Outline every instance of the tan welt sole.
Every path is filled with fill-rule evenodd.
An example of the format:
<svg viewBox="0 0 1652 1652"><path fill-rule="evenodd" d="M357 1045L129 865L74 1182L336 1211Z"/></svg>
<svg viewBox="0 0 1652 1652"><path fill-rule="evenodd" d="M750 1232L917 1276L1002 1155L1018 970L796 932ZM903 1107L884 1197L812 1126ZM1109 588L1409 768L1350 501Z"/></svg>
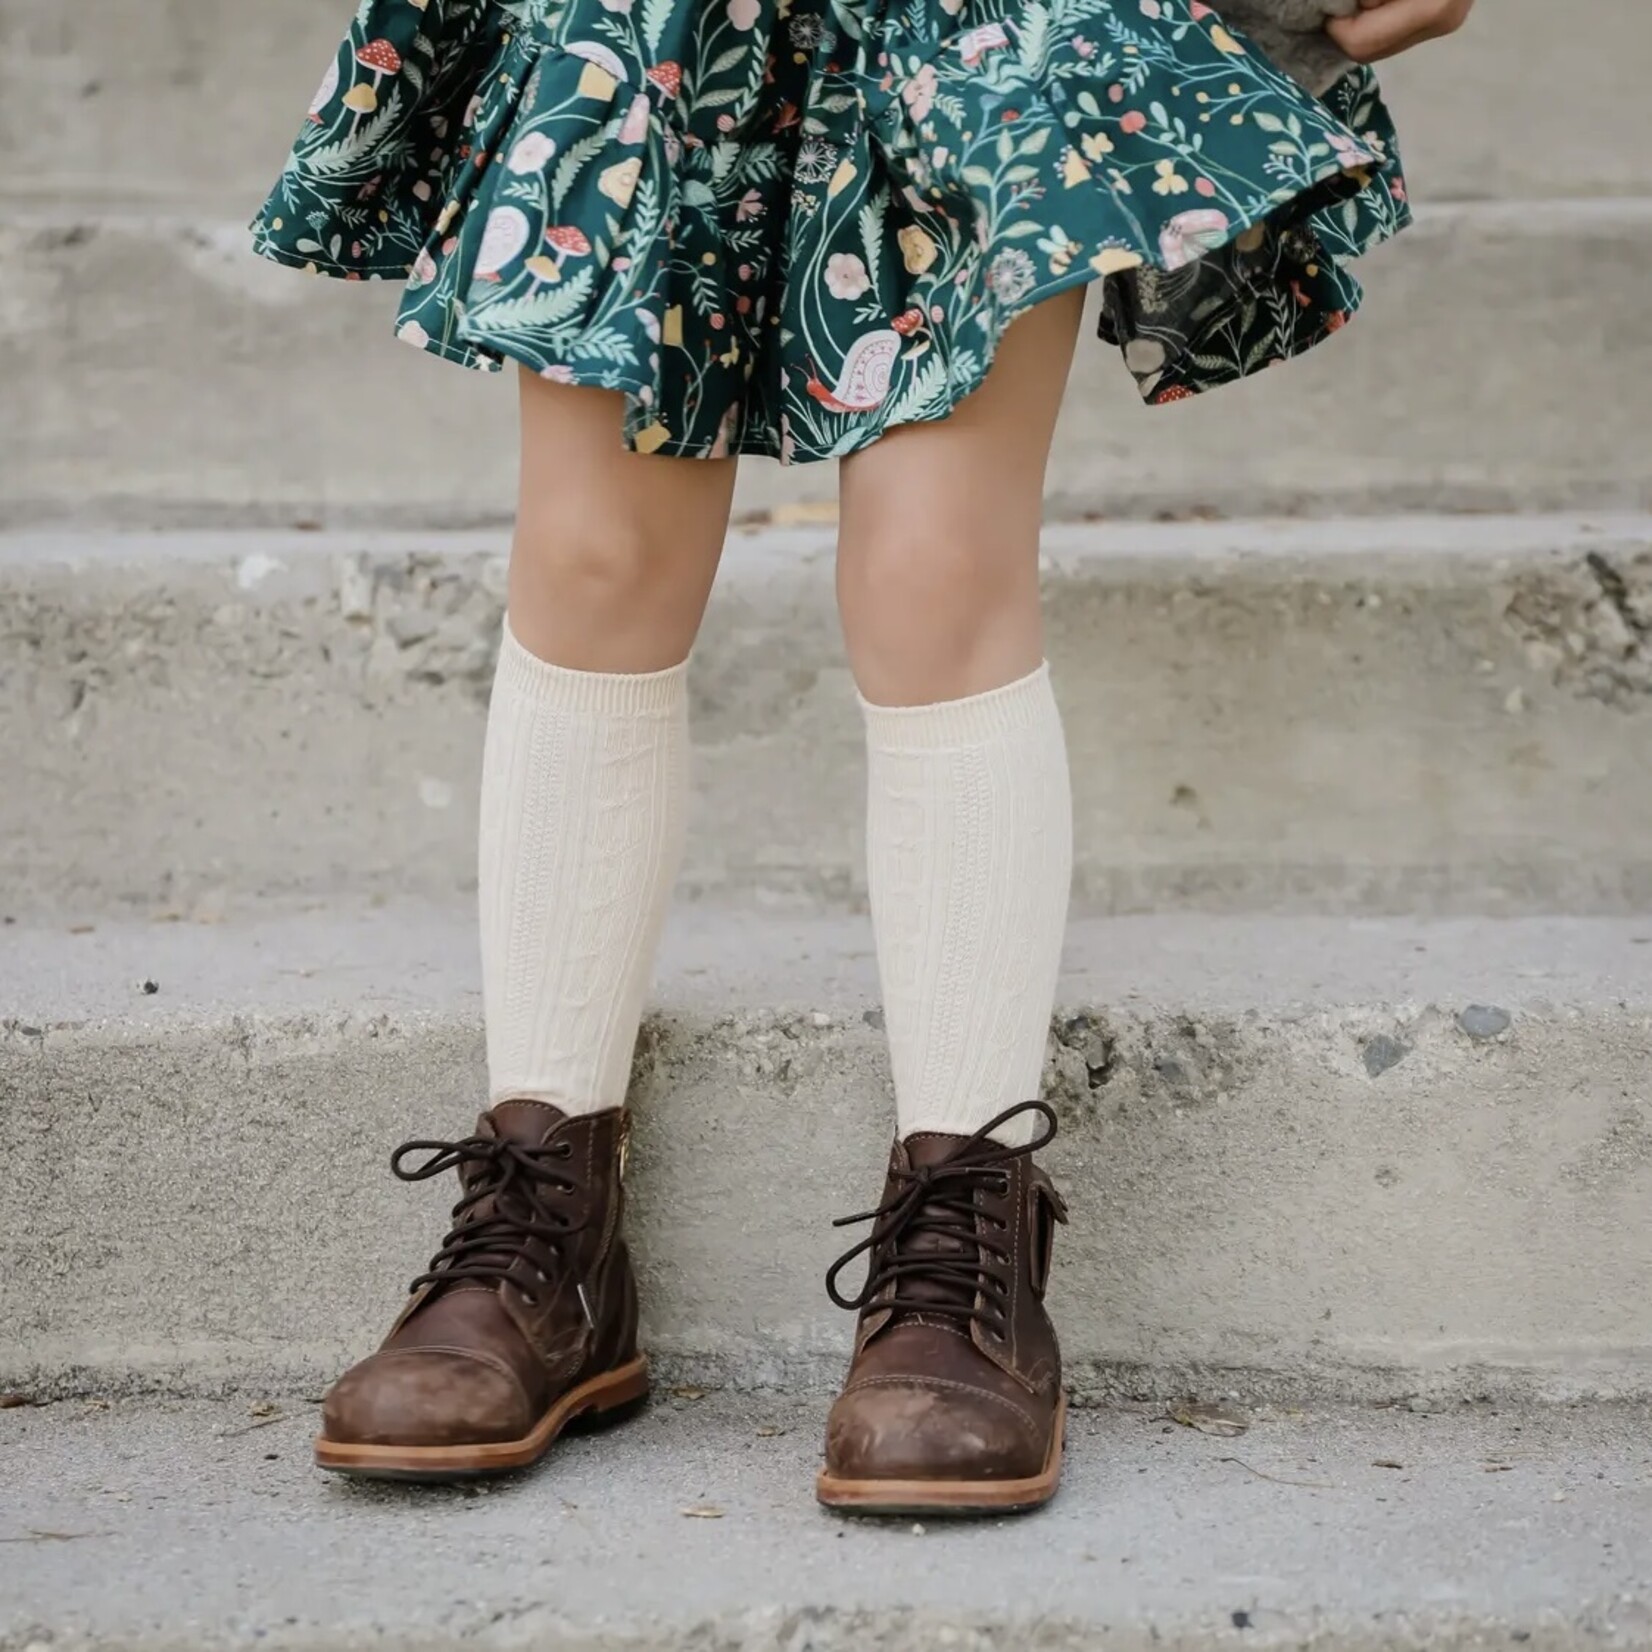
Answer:
<svg viewBox="0 0 1652 1652"><path fill-rule="evenodd" d="M315 1462L323 1469L366 1478L430 1481L444 1481L505 1472L535 1464L570 1425L616 1421L647 1397L649 1382L646 1360L640 1356L628 1364L597 1375L562 1395L527 1436L511 1441L441 1446L363 1444L334 1441L319 1435L314 1446Z"/></svg>
<svg viewBox="0 0 1652 1652"><path fill-rule="evenodd" d="M837 1510L870 1514L905 1515L916 1514L985 1515L1018 1512L1035 1508L1049 1501L1058 1487L1063 1456L1066 1401L1064 1395L1058 1397L1049 1455L1039 1474L1016 1480L845 1479L823 1470L817 1478L817 1498L821 1504Z"/></svg>

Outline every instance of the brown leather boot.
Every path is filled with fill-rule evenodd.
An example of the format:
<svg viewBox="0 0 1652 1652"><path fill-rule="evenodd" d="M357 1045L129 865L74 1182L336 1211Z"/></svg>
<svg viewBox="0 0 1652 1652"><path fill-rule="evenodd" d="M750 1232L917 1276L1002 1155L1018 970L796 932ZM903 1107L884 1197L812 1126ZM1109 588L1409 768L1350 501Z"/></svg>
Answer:
<svg viewBox="0 0 1652 1652"><path fill-rule="evenodd" d="M884 1198L879 1208L836 1224L872 1220L871 1236L839 1259L827 1277L827 1290L840 1307L861 1310L856 1347L844 1389L830 1412L817 1496L827 1507L870 1513L998 1514L1037 1507L1054 1495L1060 1475L1065 1407L1058 1343L1043 1302L1056 1223L1066 1221L1066 1205L1031 1156L1054 1138L1055 1114L1041 1101L1010 1107L972 1136L920 1132L894 1143ZM991 1132L1028 1110L1042 1115L1046 1131L1024 1147L1009 1147L991 1139ZM869 1253L867 1282L857 1298L845 1298L836 1285L842 1269L863 1252Z"/></svg>
<svg viewBox="0 0 1652 1652"><path fill-rule="evenodd" d="M620 1108L571 1117L547 1103L513 1099L481 1114L475 1135L454 1142L410 1141L395 1151L391 1169L402 1181L419 1181L457 1168L462 1190L446 1239L379 1351L346 1372L326 1396L315 1456L322 1468L368 1477L446 1481L519 1468L537 1461L575 1417L614 1419L641 1401L649 1389L646 1362L636 1353L637 1292L621 1226L628 1115ZM423 1153L424 1161L404 1169L404 1158Z"/></svg>

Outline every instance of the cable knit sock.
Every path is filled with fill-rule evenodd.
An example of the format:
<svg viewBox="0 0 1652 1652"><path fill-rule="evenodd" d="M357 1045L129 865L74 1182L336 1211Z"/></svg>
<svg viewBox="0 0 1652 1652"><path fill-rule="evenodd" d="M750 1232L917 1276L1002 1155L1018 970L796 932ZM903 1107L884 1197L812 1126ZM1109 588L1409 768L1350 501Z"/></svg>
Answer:
<svg viewBox="0 0 1652 1652"><path fill-rule="evenodd" d="M867 731L869 782L867 832L869 893L896 1095L899 1132L972 1133L1007 1106L1039 1096L1071 882L1072 806L1064 734L1046 663L1027 677L984 694L920 708L880 707L861 700ZM1023 1116L1004 1132L1017 1143L1030 1137L1033 1123Z"/></svg>
<svg viewBox="0 0 1652 1652"><path fill-rule="evenodd" d="M635 1041L684 836L688 773L687 664L644 675L573 671L539 660L518 643L506 625L495 679L484 752L479 847L479 897L490 1104L513 1097L545 1100L575 1114L621 1105L625 1098Z"/></svg>

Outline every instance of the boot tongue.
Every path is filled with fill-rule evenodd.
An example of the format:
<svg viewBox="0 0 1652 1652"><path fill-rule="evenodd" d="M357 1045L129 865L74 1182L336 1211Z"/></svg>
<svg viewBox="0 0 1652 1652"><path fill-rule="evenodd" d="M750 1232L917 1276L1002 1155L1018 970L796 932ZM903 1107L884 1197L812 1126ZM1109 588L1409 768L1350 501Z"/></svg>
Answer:
<svg viewBox="0 0 1652 1652"><path fill-rule="evenodd" d="M556 1129L566 1122L568 1115L552 1104L527 1100L506 1100L480 1115L478 1133L526 1147L540 1147Z"/></svg>
<svg viewBox="0 0 1652 1652"><path fill-rule="evenodd" d="M920 1132L904 1138L903 1143L908 1164L913 1169L929 1168L948 1161L969 1138L959 1135L936 1132Z"/></svg>
<svg viewBox="0 0 1652 1652"><path fill-rule="evenodd" d="M902 1144L908 1165L912 1170L931 1169L950 1160L968 1138L958 1135L926 1131L905 1138ZM935 1304L937 1309L969 1307L974 1304L975 1290L950 1283L907 1275L900 1280L899 1293L909 1300ZM911 1260L925 1257L974 1258L975 1247L949 1235L920 1227L918 1231L909 1231L898 1247L901 1258ZM956 1214L927 1205L921 1208L916 1219L921 1224L926 1213L955 1225L962 1219ZM895 1323L912 1321L921 1317L919 1312L904 1311L895 1316ZM961 1194L968 1185L961 1180L948 1183L947 1192Z"/></svg>

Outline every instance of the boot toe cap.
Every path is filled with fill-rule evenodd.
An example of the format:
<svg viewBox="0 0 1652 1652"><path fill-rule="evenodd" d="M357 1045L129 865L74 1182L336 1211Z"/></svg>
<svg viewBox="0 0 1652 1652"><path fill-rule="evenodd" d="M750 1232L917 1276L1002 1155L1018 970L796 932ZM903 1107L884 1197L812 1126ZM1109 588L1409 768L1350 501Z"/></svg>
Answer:
<svg viewBox="0 0 1652 1652"><path fill-rule="evenodd" d="M347 1371L324 1397L322 1417L322 1435L331 1442L370 1445L442 1446L520 1439L533 1427L529 1405L518 1381L502 1364L460 1349L382 1350Z"/></svg>
<svg viewBox="0 0 1652 1652"><path fill-rule="evenodd" d="M1039 1472L1048 1449L1030 1412L1001 1394L956 1383L915 1378L897 1381L884 1379L849 1387L834 1404L827 1423L826 1460L828 1473L843 1480L946 1480L969 1481L1023 1478Z"/></svg>

